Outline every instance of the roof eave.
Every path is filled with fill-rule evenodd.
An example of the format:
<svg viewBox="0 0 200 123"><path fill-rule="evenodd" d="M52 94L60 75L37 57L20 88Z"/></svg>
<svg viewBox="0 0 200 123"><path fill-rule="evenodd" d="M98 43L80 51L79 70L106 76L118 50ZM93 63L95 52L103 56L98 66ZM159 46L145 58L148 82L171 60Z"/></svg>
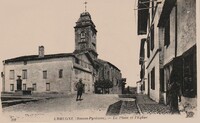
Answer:
<svg viewBox="0 0 200 123"><path fill-rule="evenodd" d="M156 26L160 27L164 27L169 15L171 12L173 8L176 4L176 0L165 0L164 3L163 8L161 13L160 18L158 22L158 25Z"/></svg>

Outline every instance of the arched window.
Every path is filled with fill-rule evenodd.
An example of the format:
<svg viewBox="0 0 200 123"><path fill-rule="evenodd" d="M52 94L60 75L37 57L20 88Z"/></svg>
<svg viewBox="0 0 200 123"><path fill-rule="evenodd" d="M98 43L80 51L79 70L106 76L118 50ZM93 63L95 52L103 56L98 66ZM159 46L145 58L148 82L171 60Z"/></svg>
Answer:
<svg viewBox="0 0 200 123"><path fill-rule="evenodd" d="M85 38L85 32L83 30L81 33L81 39L84 38Z"/></svg>

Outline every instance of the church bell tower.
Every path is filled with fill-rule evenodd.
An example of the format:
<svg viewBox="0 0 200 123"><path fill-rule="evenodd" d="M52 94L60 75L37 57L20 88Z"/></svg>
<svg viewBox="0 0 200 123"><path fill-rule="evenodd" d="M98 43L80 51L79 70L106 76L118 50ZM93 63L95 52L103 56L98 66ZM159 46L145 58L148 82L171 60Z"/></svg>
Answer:
<svg viewBox="0 0 200 123"><path fill-rule="evenodd" d="M92 58L96 59L98 54L97 55L96 46L96 39L97 31L89 13L89 12L84 11L86 12L81 13L80 16L80 17L76 23L76 26L74 27L75 31L75 51L73 52L78 53L85 52L89 52L89 54L90 54Z"/></svg>

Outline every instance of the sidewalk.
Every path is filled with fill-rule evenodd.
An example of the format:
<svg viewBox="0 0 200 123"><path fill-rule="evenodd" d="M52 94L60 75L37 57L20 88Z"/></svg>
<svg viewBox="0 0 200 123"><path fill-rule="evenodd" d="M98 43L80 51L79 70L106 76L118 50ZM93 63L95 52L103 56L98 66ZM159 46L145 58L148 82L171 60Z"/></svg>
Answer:
<svg viewBox="0 0 200 123"><path fill-rule="evenodd" d="M170 107L167 106L163 104L160 104L150 99L147 95L140 94L138 95L137 95L136 99L136 103L139 111L141 115L142 114L171 114L170 111Z"/></svg>
<svg viewBox="0 0 200 123"><path fill-rule="evenodd" d="M33 102L41 100L54 98L56 97L46 96L41 96L25 95L1 95L1 101L3 109L5 107L6 107L14 105L20 104L20 103Z"/></svg>

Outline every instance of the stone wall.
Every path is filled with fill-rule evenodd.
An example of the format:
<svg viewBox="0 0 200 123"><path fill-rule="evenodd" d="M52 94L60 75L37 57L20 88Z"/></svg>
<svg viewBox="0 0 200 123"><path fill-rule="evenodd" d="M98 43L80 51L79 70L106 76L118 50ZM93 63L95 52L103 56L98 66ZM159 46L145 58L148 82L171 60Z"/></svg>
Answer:
<svg viewBox="0 0 200 123"><path fill-rule="evenodd" d="M178 34L177 41L178 39L177 54L179 56L183 54L183 53L189 49L194 45L196 44L196 0L177 0L177 6L178 6L177 10L178 18L177 16L178 25L177 25L178 27L177 32L178 30Z"/></svg>
<svg viewBox="0 0 200 123"><path fill-rule="evenodd" d="M16 90L17 89L16 84L16 80L18 75L22 76L22 70L26 69L27 71L27 79L22 79L22 84L26 84L26 88L34 87L33 86L33 84L36 84L36 91L34 92L60 92L69 93L70 91L71 82L72 76L73 58L69 57L67 58L60 58L43 60L31 61L27 61L27 64L22 63L24 62L20 62L10 63L5 65L5 72L4 70L5 76L5 91L10 92L10 84L14 84L14 90ZM12 80L9 78L10 70L14 70L15 78ZM61 78L59 78L59 70L62 69L63 71L63 77ZM43 71L47 71L47 79L43 79ZM50 91L46 91L46 83L50 83Z"/></svg>

